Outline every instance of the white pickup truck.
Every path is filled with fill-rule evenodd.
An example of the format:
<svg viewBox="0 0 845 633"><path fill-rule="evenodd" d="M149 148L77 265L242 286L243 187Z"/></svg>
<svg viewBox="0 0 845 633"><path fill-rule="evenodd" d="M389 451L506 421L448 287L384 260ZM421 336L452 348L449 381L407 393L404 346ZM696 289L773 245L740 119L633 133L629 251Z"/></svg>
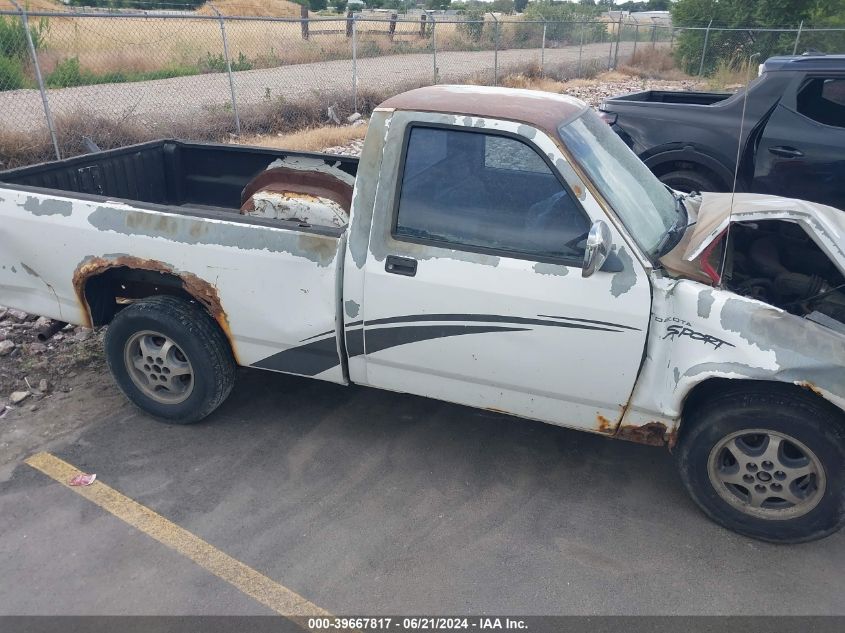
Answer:
<svg viewBox="0 0 845 633"><path fill-rule="evenodd" d="M845 263L845 214L821 205L769 196L713 194L683 196L664 187L597 115L578 100L548 93L476 87L435 86L392 97L373 112L361 159L253 148L161 141L0 173L0 304L76 324L107 326L106 354L116 382L131 401L153 416L175 423L195 422L213 412L233 388L237 365L405 392L672 449L684 483L697 504L715 521L745 535L776 542L806 542L835 532L845 521Z"/></svg>

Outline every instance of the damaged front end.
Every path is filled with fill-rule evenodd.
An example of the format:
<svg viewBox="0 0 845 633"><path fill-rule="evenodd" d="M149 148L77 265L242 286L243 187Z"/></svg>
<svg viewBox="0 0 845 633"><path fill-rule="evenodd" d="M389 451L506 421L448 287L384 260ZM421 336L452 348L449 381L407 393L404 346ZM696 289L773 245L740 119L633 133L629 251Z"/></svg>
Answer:
<svg viewBox="0 0 845 633"><path fill-rule="evenodd" d="M755 194L738 194L732 199L730 194L704 194L699 198L688 199L695 223L676 247L660 259L667 272L723 288L743 297L755 299L838 331L845 333L845 265L841 243L845 227L845 213L834 208L809 202Z"/></svg>

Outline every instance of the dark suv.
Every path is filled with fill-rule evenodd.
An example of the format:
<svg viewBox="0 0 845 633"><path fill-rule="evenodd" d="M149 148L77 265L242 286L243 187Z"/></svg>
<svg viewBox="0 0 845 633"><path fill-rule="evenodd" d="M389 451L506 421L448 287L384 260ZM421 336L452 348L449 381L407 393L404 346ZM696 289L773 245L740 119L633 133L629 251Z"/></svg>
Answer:
<svg viewBox="0 0 845 633"><path fill-rule="evenodd" d="M845 209L845 55L806 55L771 58L761 65L759 76L749 84L737 184L737 190L773 194L818 202ZM735 94L688 92L647 91L606 99L601 106L602 116L661 180L673 188L688 191L730 191L736 163L745 90Z"/></svg>

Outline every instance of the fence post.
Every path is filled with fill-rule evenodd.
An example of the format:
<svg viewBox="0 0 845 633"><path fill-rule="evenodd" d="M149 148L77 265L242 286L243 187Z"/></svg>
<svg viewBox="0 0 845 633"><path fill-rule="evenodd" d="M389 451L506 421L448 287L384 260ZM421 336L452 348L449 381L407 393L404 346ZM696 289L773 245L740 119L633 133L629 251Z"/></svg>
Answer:
<svg viewBox="0 0 845 633"><path fill-rule="evenodd" d="M61 155L57 139L56 130L41 72L39 63L29 27L27 12L14 0L10 0L21 15L22 28L24 29L30 55L32 59L38 85L41 97L49 132L57 159L61 160Z"/></svg>
<svg viewBox="0 0 845 633"><path fill-rule="evenodd" d="M585 21L581 21L580 38L578 56L577 76L580 78L581 77L582 63L582 55L584 39L584 31Z"/></svg>
<svg viewBox="0 0 845 633"><path fill-rule="evenodd" d="M308 8L305 4L301 5L300 15L301 35L303 40L309 40L309 29L308 12Z"/></svg>
<svg viewBox="0 0 845 633"><path fill-rule="evenodd" d="M354 14L352 10L348 10L347 14L346 23L346 37L350 38L352 37Z"/></svg>
<svg viewBox="0 0 845 633"><path fill-rule="evenodd" d="M708 24L705 34L705 38L704 41L698 76L701 77L703 74L704 65L706 52L709 38L709 34L713 19L712 18Z"/></svg>
<svg viewBox="0 0 845 633"><path fill-rule="evenodd" d="M498 57L499 35L499 21L492 12L490 14L493 19L495 24L494 31L494 86L498 86Z"/></svg>
<svg viewBox="0 0 845 633"><path fill-rule="evenodd" d="M438 82L437 55L436 30L436 21L433 14L430 16L431 20L431 33L432 41L433 63L433 83L436 85Z"/></svg>
<svg viewBox="0 0 845 633"><path fill-rule="evenodd" d="M395 12L391 14L389 22L388 33L390 41L394 41L397 19L399 15Z"/></svg>
<svg viewBox="0 0 845 633"><path fill-rule="evenodd" d="M419 36L421 39L425 37L427 15L424 11L420 17L420 25Z"/></svg>
<svg viewBox="0 0 845 633"><path fill-rule="evenodd" d="M610 44L608 56L608 70L612 69L613 60L614 46L619 40L621 33L622 24L622 20L621 15L617 29L617 37L615 43L613 38L610 38Z"/></svg>
<svg viewBox="0 0 845 633"><path fill-rule="evenodd" d="M632 61L633 63L633 59L636 54L637 45L638 43L639 34L638 31L639 27L638 23L635 27L635 36L633 49L632 54Z"/></svg>
<svg viewBox="0 0 845 633"><path fill-rule="evenodd" d="M802 20L799 25L798 31L796 37L792 54L793 56L797 54L800 38L802 32L803 26L803 20Z"/></svg>
<svg viewBox="0 0 845 633"><path fill-rule="evenodd" d="M654 18L652 18L653 23L651 28L652 30L651 36L652 48L653 50L656 46L656 22L654 22Z"/></svg>
<svg viewBox="0 0 845 633"><path fill-rule="evenodd" d="M228 46L227 34L223 17L213 4L209 3L210 7L218 18L221 31L224 55L226 63L232 105L236 131L237 136L240 137L241 133L241 126L236 99L235 90Z"/></svg>
<svg viewBox="0 0 845 633"><path fill-rule="evenodd" d="M353 101L354 111L358 112L357 76L357 24L356 15L353 14L351 20L352 24L351 28L352 40L352 79Z"/></svg>
<svg viewBox="0 0 845 633"><path fill-rule="evenodd" d="M545 50L547 30L546 19L542 17L543 21L542 39L541 46L540 74L540 76L544 76Z"/></svg>
<svg viewBox="0 0 845 633"><path fill-rule="evenodd" d="M623 25L623 20L620 14L620 21L616 40L614 57L613 64L613 68L616 68L618 61L619 49L621 40Z"/></svg>

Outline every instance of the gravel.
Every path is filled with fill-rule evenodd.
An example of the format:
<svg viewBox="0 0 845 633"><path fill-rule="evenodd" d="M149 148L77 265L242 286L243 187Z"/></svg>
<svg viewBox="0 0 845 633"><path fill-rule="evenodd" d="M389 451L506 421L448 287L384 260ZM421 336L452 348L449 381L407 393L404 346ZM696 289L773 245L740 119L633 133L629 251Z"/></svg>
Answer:
<svg viewBox="0 0 845 633"><path fill-rule="evenodd" d="M597 108L604 99L623 94L647 90L664 90L677 91L700 90L702 86L699 81L693 80L674 81L645 79L636 77L630 77L625 79L572 82L566 86L565 94L578 98L590 105ZM330 147L320 150L326 153L347 156L360 156L365 139L357 139L343 145Z"/></svg>
<svg viewBox="0 0 845 633"><path fill-rule="evenodd" d="M75 368L101 368L105 366L102 350L102 336L105 331L95 331L82 327L67 326L46 342L37 341L38 331L51 320L18 310L0 307L0 417L4 416L8 409L19 407L20 403L40 400L53 392L70 390L70 382L76 375Z"/></svg>

